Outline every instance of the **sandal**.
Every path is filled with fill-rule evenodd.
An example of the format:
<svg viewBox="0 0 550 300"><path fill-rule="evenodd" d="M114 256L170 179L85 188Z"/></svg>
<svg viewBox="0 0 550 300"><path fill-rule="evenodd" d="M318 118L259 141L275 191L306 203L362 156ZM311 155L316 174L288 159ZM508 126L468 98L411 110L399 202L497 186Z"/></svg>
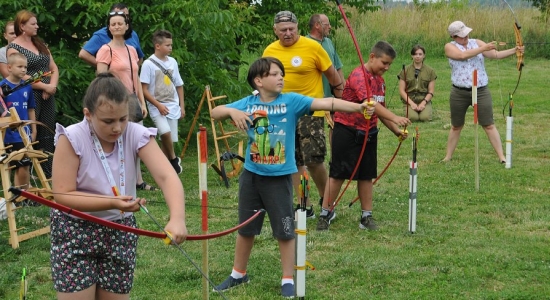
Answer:
<svg viewBox="0 0 550 300"><path fill-rule="evenodd" d="M153 186L149 185L148 185L145 181L140 184L136 184L136 189L140 190L155 191L157 188Z"/></svg>

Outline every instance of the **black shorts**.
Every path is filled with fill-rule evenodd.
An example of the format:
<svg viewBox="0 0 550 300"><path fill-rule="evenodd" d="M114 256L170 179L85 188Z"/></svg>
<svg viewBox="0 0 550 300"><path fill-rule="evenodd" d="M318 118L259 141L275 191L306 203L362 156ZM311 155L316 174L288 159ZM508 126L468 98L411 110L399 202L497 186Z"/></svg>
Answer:
<svg viewBox="0 0 550 300"><path fill-rule="evenodd" d="M9 167L14 166L16 170L18 168L32 165L32 161L29 157L24 157L24 158L18 161L13 160L9 162ZM11 153L22 149L25 147L23 142L18 142L16 143L9 143L5 145L6 147L10 145L13 147L9 147L11 148L6 149L6 154L10 154Z"/></svg>
<svg viewBox="0 0 550 300"><path fill-rule="evenodd" d="M369 180L377 178L377 142L378 128L375 127L370 130L367 136L364 131L357 130L351 127L346 126L339 123L335 123L332 138L332 157L330 165L329 177L337 179L349 179L358 162L363 145L364 138L367 138L367 142L366 147L357 171L354 176L353 180Z"/></svg>
<svg viewBox="0 0 550 300"><path fill-rule="evenodd" d="M245 169L241 174L239 178L239 223L242 223L252 216L258 209L265 209L269 217L274 237L281 240L295 239L292 175L272 176L265 176L256 174ZM261 214L250 223L239 230L239 233L243 236L250 236L259 235L263 226L264 218L265 214Z"/></svg>

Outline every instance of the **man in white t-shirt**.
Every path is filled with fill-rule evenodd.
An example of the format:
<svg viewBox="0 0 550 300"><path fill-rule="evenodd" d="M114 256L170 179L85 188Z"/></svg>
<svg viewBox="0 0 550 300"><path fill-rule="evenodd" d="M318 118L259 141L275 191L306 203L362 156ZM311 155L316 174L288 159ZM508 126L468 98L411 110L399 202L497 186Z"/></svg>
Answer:
<svg viewBox="0 0 550 300"><path fill-rule="evenodd" d="M152 38L155 49L154 54L144 61L141 69L140 78L142 85L144 96L147 101L149 111L149 115L156 125L161 141L161 148L163 152L167 157L178 174L182 173L181 159L175 155L173 143L178 142L178 120L185 117L183 80L180 75L177 63L175 59L169 56L172 51L172 34L166 30L159 30L154 33Z"/></svg>

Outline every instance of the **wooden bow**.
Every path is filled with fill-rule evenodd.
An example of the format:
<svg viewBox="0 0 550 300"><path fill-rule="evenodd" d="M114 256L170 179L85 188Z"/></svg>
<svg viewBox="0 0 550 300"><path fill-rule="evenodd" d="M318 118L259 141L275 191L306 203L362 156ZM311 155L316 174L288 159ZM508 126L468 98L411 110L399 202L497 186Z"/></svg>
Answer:
<svg viewBox="0 0 550 300"><path fill-rule="evenodd" d="M514 31L516 43L516 54L517 60L516 67L519 73L517 82L515 87L513 91L510 96L514 96L513 95L516 91L519 85L520 79L521 79L522 69L524 65L524 55L520 50L520 48L524 46L521 34L521 26L518 21L518 20L514 11L510 5L506 0L503 0L506 4L510 10L513 16L515 21L514 26Z"/></svg>

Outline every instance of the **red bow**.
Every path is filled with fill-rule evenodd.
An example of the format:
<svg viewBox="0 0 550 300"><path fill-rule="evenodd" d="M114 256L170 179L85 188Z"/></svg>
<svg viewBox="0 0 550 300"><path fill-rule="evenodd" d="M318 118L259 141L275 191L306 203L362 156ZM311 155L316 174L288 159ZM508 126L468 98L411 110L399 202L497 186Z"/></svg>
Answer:
<svg viewBox="0 0 550 300"><path fill-rule="evenodd" d="M157 232L135 228L102 219L55 202L28 192L13 187L8 190L14 194L32 200L74 216L111 228L149 237L164 239L170 239L165 232ZM232 228L216 233L200 235L188 235L185 240L205 240L220 237L231 233L245 226L251 222L262 213L265 211L263 210L258 210L254 215L242 223Z"/></svg>

